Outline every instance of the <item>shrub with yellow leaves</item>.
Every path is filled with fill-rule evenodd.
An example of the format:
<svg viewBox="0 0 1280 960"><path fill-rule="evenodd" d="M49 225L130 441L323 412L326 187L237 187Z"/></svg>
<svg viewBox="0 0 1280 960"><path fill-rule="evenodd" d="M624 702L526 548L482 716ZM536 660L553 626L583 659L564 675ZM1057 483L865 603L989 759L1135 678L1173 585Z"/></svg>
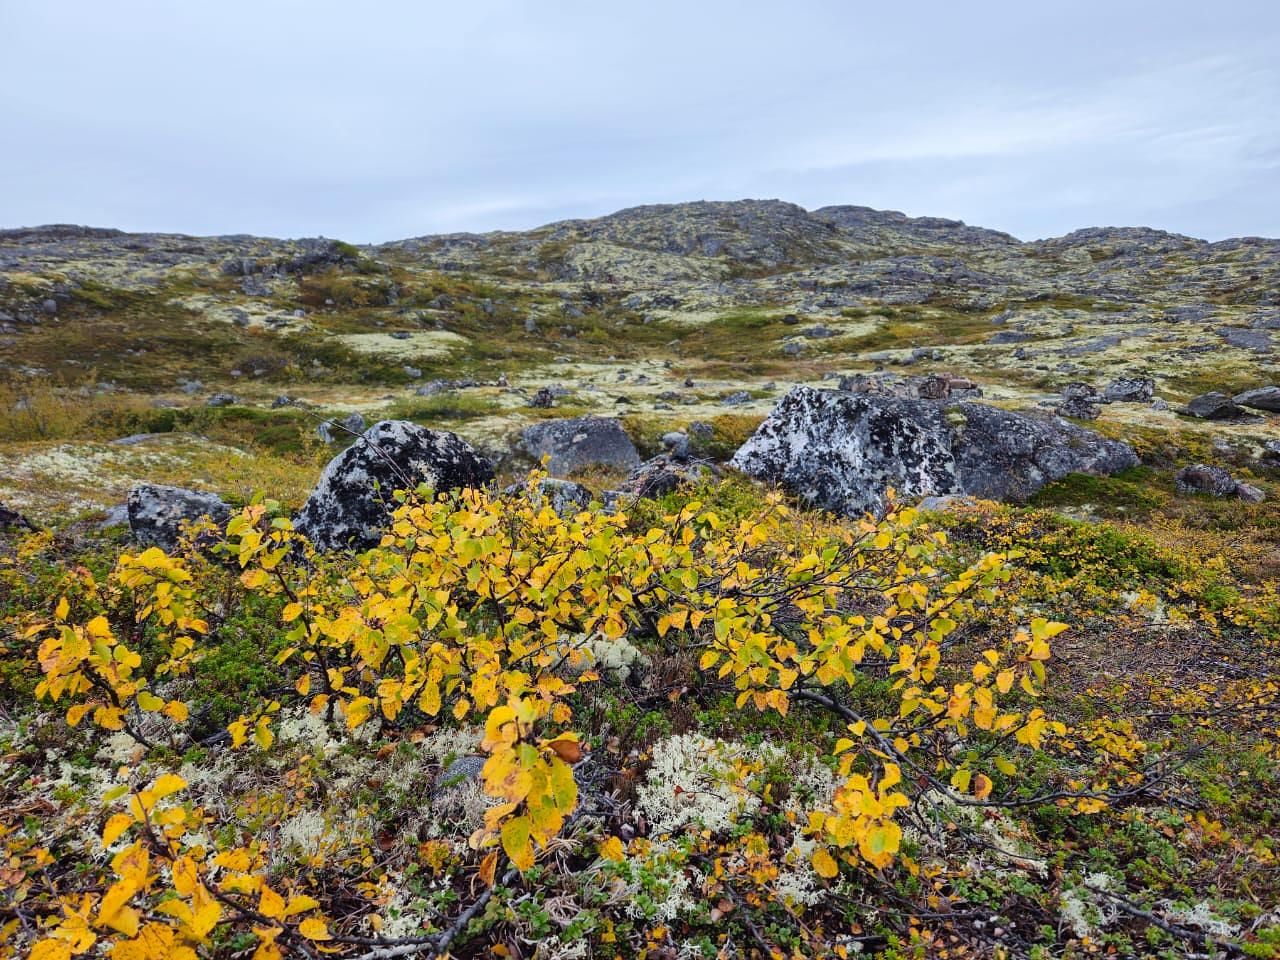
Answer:
<svg viewBox="0 0 1280 960"><path fill-rule="evenodd" d="M478 875L492 888L504 856L517 871L529 871L577 813L580 789L572 768L584 754L573 711L599 676L590 668L591 638L622 639L692 657L707 684L732 686L737 706L784 716L797 707L832 714L842 732L825 746L842 781L828 806L808 812L813 870L829 881L845 870L885 870L902 856L901 812L927 791L977 805L992 802L995 777L1013 775L1018 750L1032 750L1066 729L1029 704L1042 692L1051 639L1066 627L1039 618L1002 636L983 622L1009 572L1010 554L990 553L955 571L946 538L909 508L851 523L792 511L774 494L747 516L731 521L695 500L650 528L594 509L564 517L527 495L467 490L439 496L403 494L380 546L357 554L320 555L268 502L251 504L229 522L224 543L211 552L125 554L78 619L65 599L28 633L39 642L40 698L69 703L65 720L127 733L147 745L144 717L152 713L181 730L191 717L180 682L214 647L233 591L278 603L281 683L227 726L232 746L272 750L281 711L303 707L356 733L369 726L484 721L482 786L492 803L471 840ZM221 922L248 924L258 939L257 960L281 956L282 944L325 941L331 934L314 898L273 891L248 851L182 847L180 838L206 817L202 810L160 804L184 786L179 777L162 777L109 819L102 839L109 847L129 832L137 838L112 860L117 879L103 894L65 905L65 916L40 946L44 958L83 953L99 935L114 937L113 957L189 957ZM626 855L616 836L600 844L601 857L613 863ZM877 711L864 714L867 684L877 688Z"/></svg>

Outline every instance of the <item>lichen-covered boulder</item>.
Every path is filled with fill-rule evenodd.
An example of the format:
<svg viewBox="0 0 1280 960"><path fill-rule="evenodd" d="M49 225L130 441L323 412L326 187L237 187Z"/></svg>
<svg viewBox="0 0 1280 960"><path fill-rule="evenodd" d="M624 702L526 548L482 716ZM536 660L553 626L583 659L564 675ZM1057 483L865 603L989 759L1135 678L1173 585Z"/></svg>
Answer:
<svg viewBox="0 0 1280 960"><path fill-rule="evenodd" d="M1150 402L1154 396L1154 380L1150 378L1118 378L1108 383L1104 390L1104 398L1110 402Z"/></svg>
<svg viewBox="0 0 1280 960"><path fill-rule="evenodd" d="M139 484L131 490L127 499L127 513L131 536L141 544L172 550L177 546L184 525L197 522L206 518L221 526L230 518L230 507L215 494L159 484Z"/></svg>
<svg viewBox="0 0 1280 960"><path fill-rule="evenodd" d="M640 459L637 450L617 419L597 416L544 421L527 427L522 435L524 450L538 461L545 456L550 457L545 467L551 475L563 477L576 471L595 466L602 466L629 471L640 465Z"/></svg>
<svg viewBox="0 0 1280 960"><path fill-rule="evenodd" d="M948 421L953 430L952 451L956 465L958 492L981 498L1022 502L1048 484L1073 473L1107 476L1138 466L1139 459L1129 444L1105 438L1096 432L1060 420L1013 412L968 401L957 406Z"/></svg>
<svg viewBox="0 0 1280 960"><path fill-rule="evenodd" d="M957 492L956 468L951 449L951 432L943 405L927 401L797 387L789 392L731 460L729 465L753 477L777 483L808 502L837 513L853 515L883 510L888 487L913 497Z"/></svg>
<svg viewBox="0 0 1280 960"><path fill-rule="evenodd" d="M1111 474L1138 464L1132 448L1061 420L1029 416L971 402L949 406L933 401L863 395L798 387L787 394L753 436L736 453L729 464L753 477L777 483L814 505L848 516L883 511L890 487L903 497L920 497L964 494L988 499L1025 500L1048 483L1074 472Z"/></svg>
<svg viewBox="0 0 1280 960"><path fill-rule="evenodd" d="M484 486L494 479L494 466L454 433L430 430L407 421L382 421L369 428L347 449L330 461L294 522L297 530L306 535L319 550L363 549L377 544L395 507L392 495L395 490L411 490L423 485L435 491Z"/></svg>
<svg viewBox="0 0 1280 960"><path fill-rule="evenodd" d="M1271 412L1280 412L1280 387L1271 385L1239 393L1234 398L1234 403L1240 406Z"/></svg>
<svg viewBox="0 0 1280 960"><path fill-rule="evenodd" d="M1217 420L1234 418L1244 414L1244 410L1234 402L1232 398L1220 392L1210 392L1195 397L1187 404L1186 413L1197 418Z"/></svg>

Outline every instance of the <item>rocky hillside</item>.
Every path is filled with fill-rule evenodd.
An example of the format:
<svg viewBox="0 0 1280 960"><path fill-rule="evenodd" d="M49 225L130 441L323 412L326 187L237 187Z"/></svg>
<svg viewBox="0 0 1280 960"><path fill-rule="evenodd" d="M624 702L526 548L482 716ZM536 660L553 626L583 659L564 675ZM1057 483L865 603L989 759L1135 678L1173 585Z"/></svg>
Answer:
<svg viewBox="0 0 1280 960"><path fill-rule="evenodd" d="M171 479L209 453L182 440L193 432L239 448L249 441L296 455L326 417L402 415L463 431L501 462L508 459L520 430L555 413L625 416L649 453L663 434L710 422L725 451L793 385L822 386L851 375L940 375L970 381L987 400L1015 408L1061 408L1064 389L1102 394L1115 379L1152 381L1143 404L1076 404L1063 409L1118 432L1131 427L1199 437L1256 460L1280 433L1257 409L1209 421L1179 415L1189 402L1205 393L1237 394L1271 386L1277 377L1273 339L1280 322L1280 241L1249 238L1212 243L1144 228L1095 228L1035 243L953 221L841 205L810 211L778 200L650 205L521 232L432 236L367 247L320 239L287 241L241 236L202 238L63 226L0 231L0 375L15 422L6 432L12 440L80 441L72 456L56 445L7 457L0 497L37 513L66 504L109 507L136 477L137 452L83 447L112 437L109 430L59 430L27 394L86 392L94 403L168 410L132 418L138 432L168 433L156 455ZM89 485L67 463L88 456L101 465Z"/></svg>
<svg viewBox="0 0 1280 960"><path fill-rule="evenodd" d="M649 206L517 232L431 236L367 247L326 239L198 238L67 226L0 231L0 959L407 957L882 958L1280 957L1280 370L1280 240L1206 241L1140 228L1098 228L1033 242L947 220L844 206L809 211L777 200Z"/></svg>

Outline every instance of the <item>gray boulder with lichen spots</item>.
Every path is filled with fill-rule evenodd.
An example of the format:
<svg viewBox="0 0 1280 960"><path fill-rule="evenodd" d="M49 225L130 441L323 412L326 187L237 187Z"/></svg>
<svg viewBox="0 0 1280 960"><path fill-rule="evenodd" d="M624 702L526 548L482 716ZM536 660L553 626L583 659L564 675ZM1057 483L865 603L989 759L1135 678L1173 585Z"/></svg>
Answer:
<svg viewBox="0 0 1280 960"><path fill-rule="evenodd" d="M139 484L129 492L126 508L129 526L133 538L143 545L156 546L167 551L175 548L179 542L184 526L206 518L221 526L230 518L230 507L215 494L160 484Z"/></svg>
<svg viewBox="0 0 1280 960"><path fill-rule="evenodd" d="M787 394L753 436L736 453L729 464L753 477L777 483L815 506L850 516L883 511L890 487L903 497L962 495L1022 502L1048 483L1074 472L1108 475L1138 464L1138 459L1130 447L1064 421L1019 414L968 401L950 406L933 401L855 394L798 387Z"/></svg>
<svg viewBox="0 0 1280 960"><path fill-rule="evenodd" d="M306 502L294 520L295 528L308 537L319 550L364 549L378 543L396 505L392 497L394 490L413 490L421 485L438 492L467 487L483 487L494 479L494 465L454 433L430 430L407 421L382 421L367 429L349 448L329 462Z"/></svg>
<svg viewBox="0 0 1280 960"><path fill-rule="evenodd" d="M553 476L563 476L592 466L602 466L630 471L639 466L640 460L637 450L617 419L597 416L584 417L546 421L534 424L525 429L522 436L525 451L538 461L547 456L546 470Z"/></svg>

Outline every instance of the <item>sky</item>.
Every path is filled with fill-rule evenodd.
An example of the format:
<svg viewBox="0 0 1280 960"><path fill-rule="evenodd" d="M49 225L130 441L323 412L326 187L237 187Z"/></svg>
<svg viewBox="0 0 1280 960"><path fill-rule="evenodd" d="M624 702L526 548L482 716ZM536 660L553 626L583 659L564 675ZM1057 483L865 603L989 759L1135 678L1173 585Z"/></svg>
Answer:
<svg viewBox="0 0 1280 960"><path fill-rule="evenodd" d="M62 222L197 234L321 235L368 243L441 232L520 229L644 203L779 197L807 207L854 204L957 219L1034 239L1088 226L1151 226L1211 239L1280 235L1280 7L1278 0L876 0L501 1L497 0L220 0L216 3L128 0L0 0L0 227Z"/></svg>

